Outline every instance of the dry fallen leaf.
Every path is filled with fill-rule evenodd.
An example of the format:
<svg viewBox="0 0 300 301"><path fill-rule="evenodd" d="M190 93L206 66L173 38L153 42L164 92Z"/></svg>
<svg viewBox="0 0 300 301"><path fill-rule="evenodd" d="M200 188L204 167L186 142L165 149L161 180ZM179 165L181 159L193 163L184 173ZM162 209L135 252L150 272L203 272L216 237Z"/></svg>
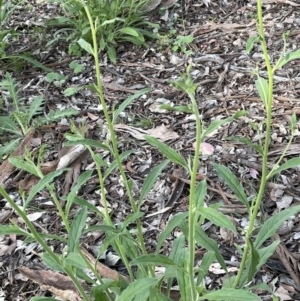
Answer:
<svg viewBox="0 0 300 301"><path fill-rule="evenodd" d="M145 140L144 135L149 135L154 137L162 141L166 141L175 139L179 138L179 135L171 129L166 127L165 125L162 125L152 129L146 130L142 130L144 129L137 128L123 124L115 124L114 126L114 130L118 132L128 132L130 135L139 140Z"/></svg>

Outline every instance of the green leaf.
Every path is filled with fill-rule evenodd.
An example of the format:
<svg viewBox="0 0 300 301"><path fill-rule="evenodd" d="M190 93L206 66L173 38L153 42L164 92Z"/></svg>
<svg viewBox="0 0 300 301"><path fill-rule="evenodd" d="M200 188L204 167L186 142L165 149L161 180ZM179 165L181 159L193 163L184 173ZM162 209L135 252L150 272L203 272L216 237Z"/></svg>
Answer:
<svg viewBox="0 0 300 301"><path fill-rule="evenodd" d="M51 72L53 70L47 67L46 67L42 64L36 60L31 58L31 57L24 55L9 55L4 58L10 59L14 59L13 60L19 59L24 60L34 65L34 66L39 68L47 72Z"/></svg>
<svg viewBox="0 0 300 301"><path fill-rule="evenodd" d="M155 287L151 287L150 290L150 297L149 301L174 301L168 297L161 292Z"/></svg>
<svg viewBox="0 0 300 301"><path fill-rule="evenodd" d="M139 91L133 95L130 96L124 101L122 103L119 107L113 114L112 122L115 123L120 113L124 111L127 106L131 104L134 100L144 94L148 93L150 90L151 92L151 88L146 88Z"/></svg>
<svg viewBox="0 0 300 301"><path fill-rule="evenodd" d="M251 54L250 53L253 48L255 43L259 41L259 36L250 36L246 43L246 50L247 54Z"/></svg>
<svg viewBox="0 0 300 301"><path fill-rule="evenodd" d="M226 288L227 289L222 289L205 294L203 297L199 297L198 300L205 300L224 301L242 301L240 300L247 301L261 301L261 298L251 292L240 289Z"/></svg>
<svg viewBox="0 0 300 301"><path fill-rule="evenodd" d="M28 111L29 114L28 119L28 123L32 118L33 116L37 114L41 114L43 110L44 104L45 102L43 97L42 96L38 96L34 98L30 105L30 107Z"/></svg>
<svg viewBox="0 0 300 301"><path fill-rule="evenodd" d="M116 298L116 301L129 301L134 300L138 301L134 298L138 295L144 295L144 299L141 300L147 300L147 299L149 295L149 291L150 287L154 287L157 283L160 280L156 278L143 278L134 281L128 285L128 286L121 294L121 295Z"/></svg>
<svg viewBox="0 0 300 301"><path fill-rule="evenodd" d="M109 58L112 63L116 63L116 57L117 57L116 53L116 49L112 46L107 46L108 52L108 54Z"/></svg>
<svg viewBox="0 0 300 301"><path fill-rule="evenodd" d="M72 252L78 252L79 246L79 240L86 222L87 214L87 207L82 207L78 213L77 213L72 222L69 234L68 243L68 255Z"/></svg>
<svg viewBox="0 0 300 301"><path fill-rule="evenodd" d="M118 164L117 160L114 160L109 166L105 172L103 176L104 181L116 167L117 169ZM123 160L127 158L130 154L134 153L134 150L129 150L127 151L126 151L119 155L120 157L120 161L123 162Z"/></svg>
<svg viewBox="0 0 300 301"><path fill-rule="evenodd" d="M270 173L268 174L267 179L271 179L270 178L284 170L296 167L300 165L300 157L294 157L296 158L292 158L287 161L279 167L275 169Z"/></svg>
<svg viewBox="0 0 300 301"><path fill-rule="evenodd" d="M260 256L257 250L254 248L253 243L251 239L248 239L248 244L250 247L250 255L251 253L250 260L250 268L248 274L247 272L248 280L247 282L249 282L253 280L253 278L257 272L257 268L259 264L260 260Z"/></svg>
<svg viewBox="0 0 300 301"><path fill-rule="evenodd" d="M289 62L293 60L299 59L300 57L300 49L296 49L298 50L291 52L287 54L283 57L281 58L279 62L279 63L276 65L278 70L280 68Z"/></svg>
<svg viewBox="0 0 300 301"><path fill-rule="evenodd" d="M139 257L131 261L130 265L149 264L155 265L170 266L176 267L177 269L181 269L174 261L170 259L166 256L161 254L148 254L146 255L142 255Z"/></svg>
<svg viewBox="0 0 300 301"><path fill-rule="evenodd" d="M18 146L20 142L20 138L18 139L13 139L3 144L0 148L0 160L1 162L1 157L5 156L3 155L8 155L15 150L17 146Z"/></svg>
<svg viewBox="0 0 300 301"><path fill-rule="evenodd" d="M53 180L67 170L68 169L61 169L63 170L58 170L50 173L42 178L31 190L29 195L25 202L24 207L25 210L36 194L43 189L49 184L53 182Z"/></svg>
<svg viewBox="0 0 300 301"><path fill-rule="evenodd" d="M247 207L248 212L250 212L250 206L246 195L243 187L241 183L236 176L232 173L230 169L224 166L217 164L213 164L213 165L216 170L218 175L229 187L235 194L240 201Z"/></svg>
<svg viewBox="0 0 300 301"><path fill-rule="evenodd" d="M196 208L202 208L204 205L205 195L206 197L207 191L207 183L205 179L204 178L197 186L195 192L195 200Z"/></svg>
<svg viewBox="0 0 300 301"><path fill-rule="evenodd" d="M173 149L166 144L151 136L147 135L144 135L145 138L149 144L157 148L166 158L175 163L181 166L187 170L188 170L188 165L182 156Z"/></svg>
<svg viewBox="0 0 300 301"><path fill-rule="evenodd" d="M257 144L253 143L251 139L237 136L229 136L231 137L226 137L225 140L239 142L251 147L256 150L259 154L263 155L263 150L261 146Z"/></svg>
<svg viewBox="0 0 300 301"><path fill-rule="evenodd" d="M0 130L14 134L20 135L21 134L20 129L15 120L10 117L6 116L0 116Z"/></svg>
<svg viewBox="0 0 300 301"><path fill-rule="evenodd" d="M119 28L119 32L120 32L133 36L137 36L135 37L139 36L139 33L134 29L130 27L125 27L120 29Z"/></svg>
<svg viewBox="0 0 300 301"><path fill-rule="evenodd" d="M73 70L75 74L79 73L83 70L83 66L82 64L78 64L76 61L72 61L69 65L70 68L73 69Z"/></svg>
<svg viewBox="0 0 300 301"><path fill-rule="evenodd" d="M139 212L136 212L132 214L127 215L123 223L122 222L122 227L125 228L131 223L136 220L141 218L146 213L142 212L138 211Z"/></svg>
<svg viewBox="0 0 300 301"><path fill-rule="evenodd" d="M68 88L63 91L64 95L64 96L68 97L73 95L77 93L79 91L83 89L83 87L70 87Z"/></svg>
<svg viewBox="0 0 300 301"><path fill-rule="evenodd" d="M88 233L94 231L101 232L105 232L110 233L108 232L116 233L120 233L120 230L108 225L93 225L95 226L91 226L83 230L83 233Z"/></svg>
<svg viewBox="0 0 300 301"><path fill-rule="evenodd" d="M65 262L70 265L70 266L80 268L78 269L83 269L87 268L87 264L84 259L83 259L79 253L75 252L70 252L65 259Z"/></svg>
<svg viewBox="0 0 300 301"><path fill-rule="evenodd" d="M182 212L184 213L179 213L174 215L168 222L167 226L165 228L161 233L158 238L156 250L156 253L158 253L163 243L168 237L175 227L176 227L187 217L189 213L187 212Z"/></svg>
<svg viewBox="0 0 300 301"><path fill-rule="evenodd" d="M223 258L222 255L221 255L217 244L216 241L208 237L204 231L201 227L196 227L195 230L195 238L198 244L202 247L209 251L213 251L215 254L216 258L220 264L223 269L227 272L227 267Z"/></svg>
<svg viewBox="0 0 300 301"><path fill-rule="evenodd" d="M232 121L235 118L233 117L228 117L228 118L221 120L217 120L210 123L208 127L201 135L201 139L205 138L206 136L210 134L214 131L219 127L227 123Z"/></svg>
<svg viewBox="0 0 300 301"><path fill-rule="evenodd" d="M63 259L61 255L56 254L57 257L61 262L58 263L58 262L54 260L54 258L47 253L43 252L45 253L42 253L42 259L46 266L53 270L61 272L65 272L64 271L62 267Z"/></svg>
<svg viewBox="0 0 300 301"><path fill-rule="evenodd" d="M73 186L67 197L67 201L65 214L68 219L70 209L79 190L91 177L93 172L93 170L88 170L86 171L80 175L77 181L76 185Z"/></svg>
<svg viewBox="0 0 300 301"><path fill-rule="evenodd" d="M257 76L258 79L255 82L256 88L259 94L259 95L263 102L265 106L265 108L267 108L268 100L269 89L267 80L266 80L258 75Z"/></svg>
<svg viewBox="0 0 300 301"><path fill-rule="evenodd" d="M162 171L169 162L169 160L165 160L157 166L152 169L144 181L141 191L138 204L142 204L142 202L149 192L153 186L153 185L157 180Z"/></svg>
<svg viewBox="0 0 300 301"><path fill-rule="evenodd" d="M94 51L91 45L91 44L84 40L85 39L80 38L77 42L80 46L82 48L87 52L92 55L94 56Z"/></svg>
<svg viewBox="0 0 300 301"><path fill-rule="evenodd" d="M197 286L199 286L204 278L207 274L210 266L212 264L216 257L214 252L212 251L208 251L203 257L200 264L199 269L197 280Z"/></svg>
<svg viewBox="0 0 300 301"><path fill-rule="evenodd" d="M74 203L75 203L81 206L85 206L90 210L93 212L94 212L100 216L104 218L104 216L102 212L95 206L85 200L81 198L76 196L74 199Z"/></svg>
<svg viewBox="0 0 300 301"><path fill-rule="evenodd" d="M276 233L277 229L280 227L283 222L293 215L299 212L300 210L300 205L292 207L291 207L275 214L264 223L259 232L254 243L254 247L257 249L269 238Z"/></svg>
<svg viewBox="0 0 300 301"><path fill-rule="evenodd" d="M16 225L8 225L10 226L4 225L0 225L0 236L2 236L10 234L15 234L22 235L31 236L31 234L25 231L18 226Z"/></svg>
<svg viewBox="0 0 300 301"><path fill-rule="evenodd" d="M58 81L64 80L65 78L65 76L59 73L55 72L51 72L47 74L45 78L46 81L50 83L52 83L52 82L57 80Z"/></svg>
<svg viewBox="0 0 300 301"><path fill-rule="evenodd" d="M237 235L237 232L235 227L232 222L227 216L220 212L212 208L208 207L204 207L196 209L197 212L217 226L222 227L223 227L230 230L235 234Z"/></svg>

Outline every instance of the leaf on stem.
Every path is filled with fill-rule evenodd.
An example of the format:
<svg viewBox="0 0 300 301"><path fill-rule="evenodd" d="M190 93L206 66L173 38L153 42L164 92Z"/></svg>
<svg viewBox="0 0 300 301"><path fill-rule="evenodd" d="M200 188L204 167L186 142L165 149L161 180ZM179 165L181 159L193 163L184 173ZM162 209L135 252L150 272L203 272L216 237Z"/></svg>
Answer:
<svg viewBox="0 0 300 301"><path fill-rule="evenodd" d="M36 194L43 189L48 185L53 182L54 178L58 177L59 176L68 169L61 169L63 170L58 170L50 173L42 178L31 190L30 193L27 198L24 205L24 209L26 209Z"/></svg>
<svg viewBox="0 0 300 301"><path fill-rule="evenodd" d="M86 222L87 214L87 207L82 207L79 212L75 215L74 219L72 222L69 234L68 241L68 255L72 252L78 252L79 246L79 240Z"/></svg>
<svg viewBox="0 0 300 301"><path fill-rule="evenodd" d="M272 172L268 174L267 179L271 179L270 178L284 170L296 167L300 165L300 157L295 157L297 158L292 158L287 161L279 167L271 171Z"/></svg>
<svg viewBox="0 0 300 301"><path fill-rule="evenodd" d="M231 220L228 217L222 213L212 208L208 207L197 208L196 210L198 213L210 221L217 226L225 228L231 230L236 236L237 234L237 232L235 227Z"/></svg>
<svg viewBox="0 0 300 301"><path fill-rule="evenodd" d="M162 171L169 162L169 160L166 160L164 161L152 169L148 175L147 176L143 184L140 195L139 200L139 204L141 204L144 199L147 195L158 178Z"/></svg>
<svg viewBox="0 0 300 301"><path fill-rule="evenodd" d="M246 44L246 52L249 54L253 48L255 43L259 41L259 37L257 36L250 36L247 41Z"/></svg>
<svg viewBox="0 0 300 301"><path fill-rule="evenodd" d="M124 111L127 106L131 104L134 100L144 94L149 93L147 92L151 91L151 88L146 88L139 91L133 95L129 96L126 100L123 101L117 110L113 113L112 122L113 123L115 123L120 113Z"/></svg>
<svg viewBox="0 0 300 301"><path fill-rule="evenodd" d="M166 158L175 163L181 166L187 170L188 170L188 165L182 156L173 149L166 144L151 136L147 135L144 135L145 138L149 144L156 147Z"/></svg>
<svg viewBox="0 0 300 301"><path fill-rule="evenodd" d="M218 175L229 187L235 194L240 201L247 207L248 212L250 212L250 206L246 195L244 189L242 185L236 176L232 173L230 169L222 165L217 164L213 164L215 169L216 169Z"/></svg>
<svg viewBox="0 0 300 301"><path fill-rule="evenodd" d="M159 279L157 278L144 278L136 280L134 282L130 283L128 287L121 293L121 295L116 298L116 301L126 301L137 300L134 298L138 295L143 295L143 300L147 300L149 296L149 288L154 286L158 283Z"/></svg>
<svg viewBox="0 0 300 301"><path fill-rule="evenodd" d="M204 295L203 297L199 297L198 300L205 300L224 301L241 301L239 300L248 301L261 301L261 298L251 292L240 289L226 288L215 291L213 291Z"/></svg>
<svg viewBox="0 0 300 301"><path fill-rule="evenodd" d="M258 234L254 243L254 247L257 249L269 238L276 233L277 229L280 227L283 222L293 215L299 212L300 210L300 205L299 205L284 210L280 212L275 214L264 223Z"/></svg>
<svg viewBox="0 0 300 301"><path fill-rule="evenodd" d="M167 238L173 230L175 227L179 226L182 221L183 220L187 217L189 213L187 212L182 212L184 213L179 213L173 216L169 221L165 229L163 230L159 236L156 249L156 253L158 253L163 243Z"/></svg>
<svg viewBox="0 0 300 301"><path fill-rule="evenodd" d="M283 57L281 59L277 65L277 69L281 68L283 66L289 62L293 60L299 59L300 57L300 49L296 49L298 50L288 53Z"/></svg>
<svg viewBox="0 0 300 301"><path fill-rule="evenodd" d="M85 39L80 38L77 42L80 46L82 48L87 52L94 56L94 52L92 47L91 44L84 40Z"/></svg>
<svg viewBox="0 0 300 301"><path fill-rule="evenodd" d="M265 108L267 108L268 100L269 88L267 80L261 77L257 74L257 80L255 81L255 85L260 97L262 100L265 106Z"/></svg>

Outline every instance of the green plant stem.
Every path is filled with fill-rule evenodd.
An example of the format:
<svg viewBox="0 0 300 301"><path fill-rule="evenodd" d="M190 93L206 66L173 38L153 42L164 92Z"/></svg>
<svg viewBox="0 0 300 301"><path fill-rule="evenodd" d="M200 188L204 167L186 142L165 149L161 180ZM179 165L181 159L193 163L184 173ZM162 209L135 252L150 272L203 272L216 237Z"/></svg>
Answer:
<svg viewBox="0 0 300 301"><path fill-rule="evenodd" d="M249 242L254 228L254 223L265 191L265 187L267 182L267 173L268 153L270 140L271 126L272 105L273 99L273 72L271 64L269 59L267 47L265 39L262 15L262 9L261 0L257 0L258 22L258 28L260 40L267 69L268 77L268 97L266 109L266 133L263 152L262 173L260 186L258 194L251 208L249 226L246 233L246 242L240 267L239 271L235 279L233 286L234 288L238 287L239 282L244 271L245 266L248 256L248 252L250 248Z"/></svg>
<svg viewBox="0 0 300 301"><path fill-rule="evenodd" d="M95 157L95 155L91 148L87 146L93 158L94 162L96 162L96 166L98 174L99 182L101 189L101 196L104 204L105 214L105 218L109 225L113 227L115 227L114 226L111 220L109 213L105 191L104 179L101 170L100 166L97 161ZM120 256L122 259L132 281L134 280L134 276L131 268L126 255L123 249L123 247L121 243L119 237L118 239L117 237L116 242Z"/></svg>
<svg viewBox="0 0 300 301"><path fill-rule="evenodd" d="M8 202L11 206L19 215L23 220L31 232L31 236L44 248L45 252L49 254L53 259L64 271L70 278L73 282L77 289L80 293L84 301L90 301L83 288L77 278L73 270L70 268L64 265L59 258L44 241L28 218L25 212L23 212L20 208L9 196L2 186L0 186L0 193Z"/></svg>
<svg viewBox="0 0 300 301"><path fill-rule="evenodd" d="M190 194L189 201L189 233L188 237L189 255L189 264L188 269L190 282L191 292L191 301L196 301L197 297L197 293L194 278L194 271L195 249L195 229L196 225L195 224L196 206L195 199L196 179L198 170L200 150L201 138L201 122L196 101L195 98L194 93L188 92L188 94L192 102L193 110L196 117L196 143L195 152L191 174Z"/></svg>
<svg viewBox="0 0 300 301"><path fill-rule="evenodd" d="M125 172L119 155L117 142L113 126L113 124L109 115L104 97L101 80L101 76L99 64L98 51L97 41L96 34L92 18L85 4L84 7L88 17L92 33L93 40L94 54L97 83L98 93L108 127L110 132L114 155L116 159L119 170L128 195L131 206L135 214L139 210L136 204L132 195L132 192L125 174ZM136 220L138 234L137 234L139 245L143 254L147 254L145 245L143 235L141 224L139 219ZM151 275L154 276L154 271L152 267L149 267Z"/></svg>

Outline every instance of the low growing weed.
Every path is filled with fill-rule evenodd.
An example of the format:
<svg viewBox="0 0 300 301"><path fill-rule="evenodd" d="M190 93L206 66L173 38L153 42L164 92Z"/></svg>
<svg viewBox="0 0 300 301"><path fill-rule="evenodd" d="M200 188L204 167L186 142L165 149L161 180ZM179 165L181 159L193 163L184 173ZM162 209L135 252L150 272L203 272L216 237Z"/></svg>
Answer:
<svg viewBox="0 0 300 301"><path fill-rule="evenodd" d="M120 43L132 43L136 45L146 45L146 38L156 38L151 30L158 27L158 26L146 20L146 12L142 9L148 1L142 0L120 0L116 1L104 0L90 0L86 3L88 6L93 20L95 20L95 31L98 45L101 51L106 51L111 61L116 63L116 45ZM48 22L49 25L67 26L64 30L70 30L71 34L65 39L70 43L69 50L69 54L81 55L81 50L76 41L81 38L85 39L87 42L92 43L92 36L88 19L84 10L84 6L82 2L77 0L72 0L68 1L59 1L62 5L65 17L58 17L53 20Z"/></svg>
<svg viewBox="0 0 300 301"><path fill-rule="evenodd" d="M187 69L187 74L183 75L173 86L187 93L191 101L191 106L186 108L186 112L194 113L196 120L196 143L194 158L186 159L166 144L150 136L146 136L148 143L157 148L167 159L151 170L144 182L137 200L132 193L132 181L126 177L122 162L134 149L120 154L113 126L119 115L135 98L150 90L145 89L129 98L110 116L103 96L98 56L97 21L93 20L88 7L83 5L89 21L93 44L81 39L80 44L87 52L93 55L95 62L97 83L91 88L98 93L111 136L109 141L101 143L85 138L83 133L73 126L72 133L67 135L67 145L83 144L89 151L94 161L100 184L104 212L100 212L97 208L82 198L77 197L77 192L91 177L92 171L85 171L79 178L77 183L66 198L66 208L61 208L51 182L65 170L59 170L43 176L39 168L40 161L42 157L42 148L36 165L28 152L24 161L14 158L9 159L14 165L37 175L41 179L24 201L23 209L17 205L1 186L0 192L28 226L26 231L16 225L8 226L0 226L1 235L13 233L26 236L32 240L36 240L44 249L42 259L49 268L65 272L72 280L83 300L87 301L106 300L128 301L133 300L153 300L172 301L171 294L172 281L176 279L180 292L180 300L185 301L208 300L262 300L253 291L257 288L271 292L269 287L263 283L258 286L252 285L252 281L261 267L274 252L279 242L263 245L276 231L281 224L292 215L300 211L300 206L292 207L275 214L262 225L254 236L254 225L264 192L267 180L282 171L300 164L300 158L290 159L281 165L282 156L270 172L267 167L268 150L270 139L271 115L273 88L273 76L276 70L294 58L300 58L299 50L294 52L281 56L275 66L271 67L264 37L261 6L261 1L257 0L260 43L262 47L268 72L268 80L263 79L257 74L256 87L266 108L266 135L262 145L254 145L256 150L262 155L262 173L259 191L252 202L248 201L244 188L235 175L225 166L214 164L217 174L225 182L247 209L249 217L249 226L245 231L245 244L236 248L241 257L241 264L237 275L230 275L227 266L216 241L207 236L201 225L205 219L236 234L237 230L230 219L219 211L216 205L206 206L207 183L204 179L198 184L196 180L198 168L201 143L205 137L219 127L247 113L242 111L229 118L213 122L206 127L200 117L195 97L196 86L190 75L191 65ZM151 254L147 253L140 219L144 213L140 210L144 199L162 171L170 161L184 168L190 175L190 187L189 210L173 216L159 236L155 252ZM68 234L66 255L55 254L46 242L47 235L40 235L26 215L26 209L36 194L45 187L49 190L63 221ZM120 277L119 281L109 281L100 277L94 266L87 262L79 245L81 234L96 230L103 231L106 235L104 243L100 248L99 255L111 245L125 265L129 276L128 281ZM124 221L116 225L111 221L105 189L105 178L117 167L120 172L133 213L125 217ZM213 261L218 261L227 274L220 290L209 291L203 281ZM175 228L179 228L183 234L174 240L171 252L166 256L159 253L164 242ZM88 210L98 214L103 224L84 229ZM104 149L112 154L115 160L109 166L102 157L94 151L95 147ZM200 265L195 268L195 249L196 245L206 250ZM79 204L80 208L71 223L68 218L72 204ZM92 292L85 292L79 280L81 277L93 285ZM164 274L156 278L154 271L157 265L166 267ZM84 272L84 268L90 268L98 282L88 277ZM134 234L128 230L128 225L135 220L137 230ZM295 116L293 116L291 129L295 130ZM48 299L36 297L35 301Z"/></svg>
<svg viewBox="0 0 300 301"><path fill-rule="evenodd" d="M76 109L67 109L63 111L51 111L45 116L36 116L43 114L44 106L44 100L42 96L38 96L32 99L29 105L21 104L23 100L19 98L19 90L18 85L12 77L10 73L6 73L4 80L0 81L0 86L3 94L2 105L8 107L6 116L0 116L0 134L5 140L1 141L2 146L0 148L0 156L9 154L11 152L15 149L21 139L34 129L51 122L56 121L68 116L75 115L78 113Z"/></svg>

